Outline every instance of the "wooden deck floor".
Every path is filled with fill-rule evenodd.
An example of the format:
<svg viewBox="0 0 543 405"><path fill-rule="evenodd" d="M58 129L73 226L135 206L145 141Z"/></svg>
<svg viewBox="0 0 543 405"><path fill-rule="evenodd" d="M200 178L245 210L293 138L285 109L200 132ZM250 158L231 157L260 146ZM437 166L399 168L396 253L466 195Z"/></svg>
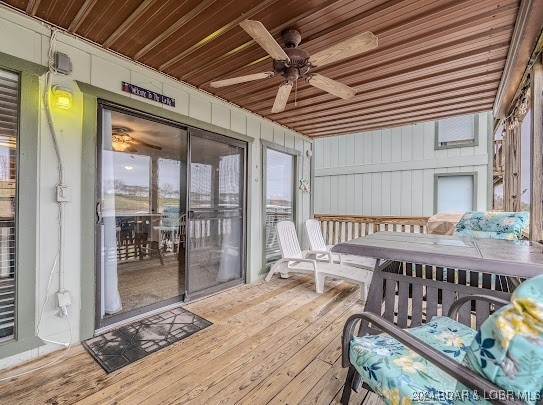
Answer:
<svg viewBox="0 0 543 405"><path fill-rule="evenodd" d="M50 367L10 381L0 382L0 403L5 404L216 404L327 404L338 403L346 371L340 367L340 336L345 319L351 314L361 311L363 306L357 289L352 283L329 280L323 295L316 294L312 277L295 275L287 280L275 278L271 282L244 285L186 305L187 309L213 322L212 326L202 331L111 374L106 374L80 345L73 347L65 358ZM363 391L352 396L351 404L381 403L375 395ZM0 378L48 361L59 354L54 354L47 358L0 374Z"/></svg>

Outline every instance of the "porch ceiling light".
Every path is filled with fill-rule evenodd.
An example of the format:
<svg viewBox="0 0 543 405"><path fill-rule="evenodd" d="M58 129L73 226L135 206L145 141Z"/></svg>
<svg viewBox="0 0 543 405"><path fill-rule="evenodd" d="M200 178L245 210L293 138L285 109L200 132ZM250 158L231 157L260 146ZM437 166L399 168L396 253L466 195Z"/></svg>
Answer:
<svg viewBox="0 0 543 405"><path fill-rule="evenodd" d="M70 90L66 88L58 86L54 86L52 90L53 95L56 106L59 108L67 110L71 109L73 96Z"/></svg>

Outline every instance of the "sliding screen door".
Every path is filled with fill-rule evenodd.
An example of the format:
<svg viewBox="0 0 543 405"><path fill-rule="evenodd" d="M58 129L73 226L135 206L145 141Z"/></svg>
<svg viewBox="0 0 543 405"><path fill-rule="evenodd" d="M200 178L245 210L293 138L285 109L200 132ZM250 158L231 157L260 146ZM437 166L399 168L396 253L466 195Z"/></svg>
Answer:
<svg viewBox="0 0 543 405"><path fill-rule="evenodd" d="M190 169L188 227L188 247L187 296L193 297L221 289L228 285L241 282L243 277L245 244L244 239L245 218L244 207L245 164L246 143L196 129L190 129Z"/></svg>

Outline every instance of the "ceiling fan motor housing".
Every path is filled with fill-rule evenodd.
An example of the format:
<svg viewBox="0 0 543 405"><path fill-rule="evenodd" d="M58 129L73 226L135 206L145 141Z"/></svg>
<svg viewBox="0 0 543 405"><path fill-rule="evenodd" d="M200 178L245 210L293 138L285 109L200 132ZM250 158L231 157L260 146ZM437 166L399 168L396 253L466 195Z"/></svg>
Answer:
<svg viewBox="0 0 543 405"><path fill-rule="evenodd" d="M288 56L291 62L284 61L280 61L274 60L273 65L274 70L277 74L281 75L286 78L292 77L293 73L292 69L296 69L297 73L297 77L302 77L308 73L310 68L309 59L310 55L304 50L300 48L288 48L288 47L283 49Z"/></svg>

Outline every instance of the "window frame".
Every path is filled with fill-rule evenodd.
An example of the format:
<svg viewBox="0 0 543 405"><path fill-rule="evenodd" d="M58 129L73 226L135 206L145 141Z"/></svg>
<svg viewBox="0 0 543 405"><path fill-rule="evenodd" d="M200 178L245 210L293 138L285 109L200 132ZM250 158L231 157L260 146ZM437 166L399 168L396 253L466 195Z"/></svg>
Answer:
<svg viewBox="0 0 543 405"><path fill-rule="evenodd" d="M36 334L36 303L37 229L38 207L36 203L38 190L38 151L41 96L40 83L39 77L47 71L47 67L23 60L0 52L0 66L2 70L13 72L19 76L19 94L17 156L15 236L15 264L16 268L15 285L15 325L13 338L0 343L0 359L15 355L38 347L44 344Z"/></svg>
<svg viewBox="0 0 543 405"><path fill-rule="evenodd" d="M478 173L476 172L456 172L454 173L438 173L434 174L434 196L433 213L436 214L438 213L438 186L440 177L449 177L468 176L472 177L473 181L472 209L471 207L472 211L477 209Z"/></svg>
<svg viewBox="0 0 543 405"><path fill-rule="evenodd" d="M448 117L450 118L454 118L468 115L473 117L473 130L474 135L473 140L464 140L454 144L448 145L441 145L439 141L439 124L441 120L435 120L435 126L434 149L437 150L451 149L455 148L468 147L474 147L479 145L479 114L467 114L454 117Z"/></svg>
<svg viewBox="0 0 543 405"><path fill-rule="evenodd" d="M263 238L261 245L262 249L262 263L263 271L267 270L272 266L274 262L267 262L266 257L266 214L267 180L266 172L267 168L267 150L270 149L282 153L290 155L293 157L293 182L292 186L293 206L293 211L292 215L295 226L297 228L298 199L299 197L297 192L298 166L301 153L300 151L277 144L265 140L261 140L262 148L262 156L261 160L262 164L262 202L261 206L262 216L262 225L261 234Z"/></svg>

